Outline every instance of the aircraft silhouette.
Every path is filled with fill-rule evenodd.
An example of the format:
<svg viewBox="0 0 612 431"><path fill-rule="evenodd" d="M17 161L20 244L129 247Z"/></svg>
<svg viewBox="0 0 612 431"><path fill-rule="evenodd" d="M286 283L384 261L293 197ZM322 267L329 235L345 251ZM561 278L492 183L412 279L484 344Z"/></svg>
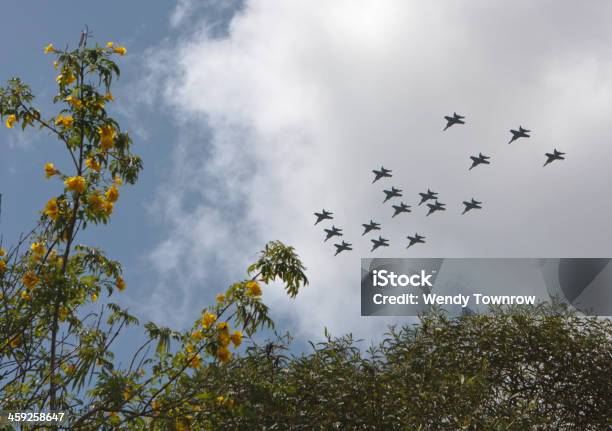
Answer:
<svg viewBox="0 0 612 431"><path fill-rule="evenodd" d="M389 200L394 197L400 197L403 195L401 194L402 190L400 189L398 189L394 187L392 187L391 190L383 190L386 196L385 200L382 202L385 203Z"/></svg>
<svg viewBox="0 0 612 431"><path fill-rule="evenodd" d="M478 157L474 156L470 156L471 161L472 159L472 164L470 168L469 167L469 171L480 164L489 164L491 163L487 160L490 159L490 156L483 155L481 152Z"/></svg>
<svg viewBox="0 0 612 431"><path fill-rule="evenodd" d="M340 244L334 244L334 245L336 248L336 253L333 255L335 256L342 252L343 251L347 250L345 251L354 250L351 248L352 244L342 241L342 243Z"/></svg>
<svg viewBox="0 0 612 431"><path fill-rule="evenodd" d="M444 211L447 209L443 207L447 204L441 203L439 203L436 199L435 204L427 204L427 205L429 208L429 210L426 216L428 216L433 213L437 211Z"/></svg>
<svg viewBox="0 0 612 431"><path fill-rule="evenodd" d="M543 166L545 166L551 163L556 160L565 160L564 155L566 154L564 153L559 151L555 149L554 148L554 153L545 153L546 157L547 155L547 160Z"/></svg>
<svg viewBox="0 0 612 431"><path fill-rule="evenodd" d="M337 228L334 226L333 225L331 229L324 229L327 235L324 241L325 242L334 236L342 236L342 229Z"/></svg>
<svg viewBox="0 0 612 431"><path fill-rule="evenodd" d="M394 209L395 210L393 215L392 218L401 213L405 213L403 212L409 213L411 212L410 207L412 206L407 205L402 202L401 201L400 205L392 205L392 206Z"/></svg>
<svg viewBox="0 0 612 431"><path fill-rule="evenodd" d="M385 246L389 246L388 241L390 240L386 239L385 239L380 236L378 240L374 239L370 239L373 244L371 251L372 252L378 248L378 247Z"/></svg>
<svg viewBox="0 0 612 431"><path fill-rule="evenodd" d="M410 236L407 236L407 240L408 238L410 242L407 248L409 248L414 245L418 243L425 243L425 236L422 236L417 233L416 232L414 237Z"/></svg>
<svg viewBox="0 0 612 431"><path fill-rule="evenodd" d="M371 171L375 174L375 179L371 182L374 183L380 179L384 177L392 177L392 173L391 175L392 170L384 168L382 165L380 170L375 170Z"/></svg>
<svg viewBox="0 0 612 431"><path fill-rule="evenodd" d="M380 224L375 222L371 220L369 224L362 224L363 228L364 226L364 231L362 235L363 236L373 230L380 230Z"/></svg>
<svg viewBox="0 0 612 431"><path fill-rule="evenodd" d="M528 133L532 131L522 128L522 126L519 126L519 130L515 130L511 129L510 132L513 135L511 139L508 143L509 144L510 144L514 141L522 137L527 138L531 137Z"/></svg>
<svg viewBox="0 0 612 431"><path fill-rule="evenodd" d="M473 209L482 209L482 207L480 205L483 203L482 202L475 201L472 197L471 202L466 201L462 201L465 206L465 208L462 214L462 215L469 211Z"/></svg>
<svg viewBox="0 0 612 431"><path fill-rule="evenodd" d="M420 197L421 195L421 201L419 202L419 206L429 200L433 200L438 198L436 196L439 194L436 192L434 192L429 189L428 188L427 193L419 193Z"/></svg>
<svg viewBox="0 0 612 431"><path fill-rule="evenodd" d="M458 114L454 112L452 118L451 116L447 116L443 117L447 120L447 124L443 131L447 130L447 129L455 124L465 124L465 121L463 121L465 117Z"/></svg>
<svg viewBox="0 0 612 431"><path fill-rule="evenodd" d="M315 222L315 226L316 225L320 222L327 219L333 219L332 215L334 214L331 212L329 212L324 209L323 209L321 213L314 212L316 213L313 214L317 217L317 221Z"/></svg>

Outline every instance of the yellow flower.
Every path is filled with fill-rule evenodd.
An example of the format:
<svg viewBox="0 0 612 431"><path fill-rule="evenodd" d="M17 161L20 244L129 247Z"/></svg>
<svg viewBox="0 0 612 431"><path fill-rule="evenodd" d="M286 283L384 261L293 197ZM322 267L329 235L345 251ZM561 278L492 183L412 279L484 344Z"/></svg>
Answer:
<svg viewBox="0 0 612 431"><path fill-rule="evenodd" d="M104 100L107 101L114 101L114 97L112 93L109 90L103 97Z"/></svg>
<svg viewBox="0 0 612 431"><path fill-rule="evenodd" d="M0 248L0 257L2 257L6 255L6 251L2 248Z"/></svg>
<svg viewBox="0 0 612 431"><path fill-rule="evenodd" d="M59 83L64 83L65 85L69 85L75 81L76 79L74 75L70 74L68 75L60 74L56 77L56 81Z"/></svg>
<svg viewBox="0 0 612 431"><path fill-rule="evenodd" d="M43 243L35 242L31 244L30 248L33 254L39 256L39 257L45 254L46 250L46 249Z"/></svg>
<svg viewBox="0 0 612 431"><path fill-rule="evenodd" d="M81 193L85 192L87 184L84 178L80 176L76 176L74 177L70 177L65 180L64 183L69 190L74 192Z"/></svg>
<svg viewBox="0 0 612 431"><path fill-rule="evenodd" d="M97 172L100 172L101 168L101 167L100 163L93 158L92 159L91 157L86 159L85 163L88 168Z"/></svg>
<svg viewBox="0 0 612 431"><path fill-rule="evenodd" d="M72 116L70 116L72 115L64 116L60 114L56 117L55 124L57 125L61 125L66 128L69 128L73 126L74 120Z"/></svg>
<svg viewBox="0 0 612 431"><path fill-rule="evenodd" d="M216 401L218 405L222 405L223 404L225 400L224 396L221 395L216 398Z"/></svg>
<svg viewBox="0 0 612 431"><path fill-rule="evenodd" d="M96 302L98 298L98 295L96 293L92 293L91 296L91 300L92 302Z"/></svg>
<svg viewBox="0 0 612 431"><path fill-rule="evenodd" d="M199 368L201 364L201 358L199 354L197 354L192 357L189 362L189 366L192 368Z"/></svg>
<svg viewBox="0 0 612 431"><path fill-rule="evenodd" d="M127 49L123 46L118 46L120 47L116 47L112 48L114 53L116 53L122 56L123 56L127 53Z"/></svg>
<svg viewBox="0 0 612 431"><path fill-rule="evenodd" d="M19 347L21 344L21 339L18 335L18 337L14 338L10 341L10 346L13 348Z"/></svg>
<svg viewBox="0 0 612 431"><path fill-rule="evenodd" d="M113 147L116 134L116 132L111 125L103 125L102 127L98 128L98 132L100 139L101 148L106 151Z"/></svg>
<svg viewBox="0 0 612 431"><path fill-rule="evenodd" d="M94 108L97 109L103 109L105 105L104 101L100 100L94 104Z"/></svg>
<svg viewBox="0 0 612 431"><path fill-rule="evenodd" d="M6 262L5 260L0 260L0 275L4 273L5 272L7 267Z"/></svg>
<svg viewBox="0 0 612 431"><path fill-rule="evenodd" d="M217 317L216 315L208 312L205 312L202 317L201 322L203 327L206 329L210 328L212 324L216 321Z"/></svg>
<svg viewBox="0 0 612 431"><path fill-rule="evenodd" d="M242 337L243 335L241 331L235 331L230 337L232 343L236 348L239 347L242 341Z"/></svg>
<svg viewBox="0 0 612 431"><path fill-rule="evenodd" d="M40 281L39 277L34 273L32 271L28 271L22 278L22 282L26 289L31 290L36 287L36 286Z"/></svg>
<svg viewBox="0 0 612 431"><path fill-rule="evenodd" d="M257 281L251 280L246 283L247 295L252 296L259 296L263 293Z"/></svg>
<svg viewBox="0 0 612 431"><path fill-rule="evenodd" d="M54 197L48 201L45 207L44 214L46 215L54 221L56 221L59 215L59 208L57 200L58 199Z"/></svg>
<svg viewBox="0 0 612 431"><path fill-rule="evenodd" d="M69 315L69 309L65 307L61 307L59 310L58 315L59 320L63 322L64 321L66 320Z"/></svg>
<svg viewBox="0 0 612 431"><path fill-rule="evenodd" d="M112 202L104 201L103 202L104 206L103 211L106 216L110 216L112 213L114 208L114 204Z"/></svg>
<svg viewBox="0 0 612 431"><path fill-rule="evenodd" d="M81 100L70 95L65 98L65 101L72 105L75 109L79 109L83 107L83 104Z"/></svg>
<svg viewBox="0 0 612 431"><path fill-rule="evenodd" d="M14 114L12 114L8 116L5 122L6 127L10 129L12 129L17 121L16 115Z"/></svg>
<svg viewBox="0 0 612 431"><path fill-rule="evenodd" d="M55 51L54 48L53 44L49 43L44 49L44 53L47 54Z"/></svg>
<svg viewBox="0 0 612 431"><path fill-rule="evenodd" d="M21 292L21 298L26 301L30 301L32 298L30 294L26 291L25 290Z"/></svg>
<svg viewBox="0 0 612 431"><path fill-rule="evenodd" d="M226 322L219 322L217 325L217 330L220 331L228 331L229 327L228 323Z"/></svg>
<svg viewBox="0 0 612 431"><path fill-rule="evenodd" d="M107 48L108 48L112 49L114 45L114 42L110 41L106 43Z"/></svg>
<svg viewBox="0 0 612 431"><path fill-rule="evenodd" d="M201 330L196 330L191 334L191 338L196 341L198 341L202 339L203 338L203 334Z"/></svg>
<svg viewBox="0 0 612 431"><path fill-rule="evenodd" d="M123 184L123 180L118 176L115 176L114 179L114 184L118 186L120 186Z"/></svg>
<svg viewBox="0 0 612 431"><path fill-rule="evenodd" d="M119 192L115 185L113 185L106 191L105 196L108 201L113 203L117 201L119 197Z"/></svg>
<svg viewBox="0 0 612 431"><path fill-rule="evenodd" d="M57 70L58 66L58 61L54 61L53 64L54 69Z"/></svg>
<svg viewBox="0 0 612 431"><path fill-rule="evenodd" d="M57 174L58 172L53 163L46 163L44 168L46 177L47 179Z"/></svg>
<svg viewBox="0 0 612 431"><path fill-rule="evenodd" d="M119 291L121 291L125 290L126 286L126 284L122 277L118 276L116 280L116 285Z"/></svg>
<svg viewBox="0 0 612 431"><path fill-rule="evenodd" d="M216 297L216 301L219 303L223 303L224 302L226 298L224 294L218 294Z"/></svg>
<svg viewBox="0 0 612 431"><path fill-rule="evenodd" d="M223 332L219 332L217 337L219 344L225 348L226 347L230 344L230 336L228 332L226 331L221 331Z"/></svg>
<svg viewBox="0 0 612 431"><path fill-rule="evenodd" d="M218 358L220 362L224 363L228 362L231 358L232 354L231 353L227 348L228 347L220 347L217 351L217 358Z"/></svg>
<svg viewBox="0 0 612 431"><path fill-rule="evenodd" d="M105 212L106 204L105 200L104 200L100 194L97 191L88 196L88 202L92 208L95 212Z"/></svg>
<svg viewBox="0 0 612 431"><path fill-rule="evenodd" d="M129 400L131 396L131 391L130 393L129 389L125 389L123 393L123 397L125 401Z"/></svg>

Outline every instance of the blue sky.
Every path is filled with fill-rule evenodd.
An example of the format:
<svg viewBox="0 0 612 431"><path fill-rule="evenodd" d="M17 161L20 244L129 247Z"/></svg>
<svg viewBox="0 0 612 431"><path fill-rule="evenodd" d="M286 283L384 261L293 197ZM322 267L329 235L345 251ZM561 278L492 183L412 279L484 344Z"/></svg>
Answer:
<svg viewBox="0 0 612 431"><path fill-rule="evenodd" d="M211 299L231 281L239 279L267 241L278 239L294 246L307 265L311 285L292 301L276 285L263 292L282 330L290 330L302 338L319 338L327 326L335 333L354 332L357 336L374 337L397 319L359 317L359 257L369 255L370 239L361 237L361 224L373 219L380 221L392 247L377 252L379 257L598 257L612 255L612 238L608 227L612 206L603 199L612 178L608 160L612 158L607 118L612 108L611 30L607 22L612 6L607 2L592 2L588 8L557 1L517 1L510 10L490 2L467 1L444 4L398 1L337 1L320 8L312 1L274 2L264 0L199 2L184 0L177 2L107 2L74 8L74 2L39 3L36 7L3 5L0 79L21 75L47 107L55 83L50 57L41 54L45 44L75 44L84 23L93 29L95 42L113 41L127 45L128 55L121 60L122 76L114 90L117 118L132 132L136 152L143 157L145 169L136 187L125 188L110 227L90 230L82 242L97 244L123 263L129 287L120 300L138 317L181 328L190 324ZM44 180L42 165L57 158L57 149L46 135L0 130L0 191L4 194L1 231L7 243L29 227L55 186ZM388 207L381 205L383 184L371 185L371 170L383 164L394 171L393 184L405 190L406 203L416 205L419 192L432 187L450 207L443 217L425 217L419 209L408 217L391 219ZM323 244L321 226L314 227L313 211L330 208L355 250L334 259L332 244ZM476 169L468 174L469 156L480 152L492 155L492 169ZM455 111L467 115L467 126L442 132L444 116ZM508 146L509 130L520 124L534 131L531 139ZM486 211L461 217L461 201L473 197L485 202ZM565 163L542 169L544 153L556 148L568 153ZM406 252L404 238L416 231L427 234L428 246Z"/></svg>

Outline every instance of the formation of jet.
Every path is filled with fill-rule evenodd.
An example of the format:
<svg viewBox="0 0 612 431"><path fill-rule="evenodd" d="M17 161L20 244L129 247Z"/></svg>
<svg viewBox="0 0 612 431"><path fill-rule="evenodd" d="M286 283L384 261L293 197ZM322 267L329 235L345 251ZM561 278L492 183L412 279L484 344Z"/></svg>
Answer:
<svg viewBox="0 0 612 431"><path fill-rule="evenodd" d="M334 226L333 225L331 229L324 229L327 235L324 241L325 242L334 236L342 236L342 229L337 228Z"/></svg>
<svg viewBox="0 0 612 431"><path fill-rule="evenodd" d="M440 202L438 194L428 188L426 192L418 193L420 197L419 206L426 203L428 208L427 216L439 211L446 211L445 204ZM465 117L454 112L452 116L444 116L446 123L444 131L455 125L462 125L466 124ZM382 179L393 177L392 170L381 165L380 169L374 169L370 172L374 173L373 184ZM509 130L512 136L508 145L520 138L531 138L530 130L519 126L518 130L514 129ZM468 171L482 164L491 164L489 156L479 152L478 156L470 156L472 163ZM464 206L462 216L471 210L482 209L482 203L471 197L471 200L462 202ZM564 153L559 151L555 148L552 153L545 153L546 159L544 166L558 160L565 160ZM384 203L394 198L402 197L402 190L394 186L389 190L382 190L385 195ZM381 231L381 224L370 220L370 222L362 224L363 230L362 237L373 231ZM331 229L323 229L326 234L324 243L333 237L344 237L343 230L332 225ZM394 211L392 218L402 213L412 213L411 206L401 201L399 205L392 205ZM389 247L389 240L379 235L378 239L371 239L372 245L371 253L380 247ZM315 225L325 220L333 220L333 213L324 209L320 212L315 212L316 220ZM409 242L407 249L419 243L425 243L426 236L416 234L412 236L407 236ZM344 240L340 243L334 244L336 249L335 256L344 251L353 250L352 245Z"/></svg>
<svg viewBox="0 0 612 431"><path fill-rule="evenodd" d="M371 251L372 252L378 248L378 247L385 246L389 246L388 239L383 238L380 236L379 235L379 239L371 239L371 241L373 244Z"/></svg>
<svg viewBox="0 0 612 431"><path fill-rule="evenodd" d="M335 256L342 252L343 251L348 251L353 250L352 248L352 244L342 241L342 243L340 244L334 244L335 248L336 246L336 251Z"/></svg>
<svg viewBox="0 0 612 431"><path fill-rule="evenodd" d="M364 231L362 235L363 236L370 232L371 231L376 230L380 230L380 224L375 222L371 220L370 223L366 224L362 224L363 228L364 226Z"/></svg>
<svg viewBox="0 0 612 431"><path fill-rule="evenodd" d="M392 177L392 170L384 168L382 165L380 170L375 170L371 171L375 174L375 179L371 182L374 183L380 179L384 177Z"/></svg>
<svg viewBox="0 0 612 431"><path fill-rule="evenodd" d="M489 164L491 163L487 160L491 158L490 157L482 154L483 153L479 153L479 156L470 156L471 161L472 159L472 164L470 168L468 169L470 170L477 166L481 164Z"/></svg>
<svg viewBox="0 0 612 431"><path fill-rule="evenodd" d="M398 214L406 212L406 213L410 213L411 211L411 206L407 205L402 202L401 201L400 205L392 205L392 206L394 209L394 213L392 216L392 218L398 215Z"/></svg>
<svg viewBox="0 0 612 431"><path fill-rule="evenodd" d="M418 243L425 243L425 236L422 236L417 233L416 232L414 236L407 236L407 240L408 238L410 242L407 248L409 248L414 245Z"/></svg>
<svg viewBox="0 0 612 431"><path fill-rule="evenodd" d="M427 193L419 193L420 197L421 195L421 200L418 205L420 205L424 203L429 200L433 200L437 199L438 192L434 192L429 189L428 188Z"/></svg>
<svg viewBox="0 0 612 431"><path fill-rule="evenodd" d="M428 216L437 211L444 211L447 209L443 207L447 204L441 203L437 200L436 200L434 204L427 204L427 205L429 208L429 210L426 216Z"/></svg>
<svg viewBox="0 0 612 431"><path fill-rule="evenodd" d="M481 205L482 203L483 202L479 202L472 198L471 201L462 201L465 206L464 210L462 214L464 214L469 211L473 209L482 209Z"/></svg>
<svg viewBox="0 0 612 431"><path fill-rule="evenodd" d="M316 226L319 222L320 222L327 219L333 219L332 214L333 216L333 213L325 210L324 208L321 213L319 213L315 212L314 215L315 215L317 219L315 223Z"/></svg>
<svg viewBox="0 0 612 431"><path fill-rule="evenodd" d="M465 120L464 122L465 117L458 114L454 112L452 118L451 116L447 116L443 117L447 120L447 124L446 127L442 130L444 131L450 127L456 124L465 124Z"/></svg>
<svg viewBox="0 0 612 431"><path fill-rule="evenodd" d="M386 196L385 200L382 202L385 203L389 200L395 197L401 197L402 195L402 190L394 187L392 187L391 190L383 190Z"/></svg>
<svg viewBox="0 0 612 431"><path fill-rule="evenodd" d="M551 163L556 160L565 160L564 155L566 154L562 152L561 152L556 149L555 148L553 153L545 153L547 159L543 166L545 166Z"/></svg>
<svg viewBox="0 0 612 431"><path fill-rule="evenodd" d="M510 144L514 141L518 139L524 137L524 138L528 138L530 137L529 133L532 131L522 128L522 126L519 126L519 130L510 129L510 133L512 134L512 139L507 143Z"/></svg>

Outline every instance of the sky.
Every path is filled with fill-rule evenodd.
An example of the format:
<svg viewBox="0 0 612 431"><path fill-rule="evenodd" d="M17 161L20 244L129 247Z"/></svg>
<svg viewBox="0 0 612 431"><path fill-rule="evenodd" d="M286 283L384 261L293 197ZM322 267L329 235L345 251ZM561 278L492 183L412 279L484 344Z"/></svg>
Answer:
<svg viewBox="0 0 612 431"><path fill-rule="evenodd" d="M185 329L229 283L245 277L245 270L268 241L277 239L295 247L306 266L310 284L293 300L277 285L265 288L263 297L283 333L287 329L301 339L321 339L325 327L338 335L349 332L366 339L376 338L389 324L403 322L399 317L360 317L360 257L371 257L369 237L361 237L361 224L375 219L392 246L375 251L377 257L611 257L612 234L608 228L612 210L607 191L612 179L609 115L612 110L612 29L608 24L612 3L597 0L585 6L566 1L516 2L482 1L428 2L400 1L184 1L176 2L108 2L75 10L67 0L33 6L5 5L0 33L0 73L2 81L17 74L30 84L46 109L54 87L51 59L41 51L49 43L74 46L85 23L94 31L94 42L114 41L128 46L128 54L121 60L122 76L113 92L117 119L134 135L134 151L143 157L145 169L136 187L125 188L110 227L89 230L82 241L97 244L123 263L128 287L118 300L142 320ZM0 192L4 195L0 231L8 243L30 227L54 186L44 180L42 166L59 155L49 135L0 130ZM313 211L333 210L335 223L355 250L335 256L332 241L324 242L323 223L314 227ZM394 218L381 190L393 185L403 190L403 199L414 211ZM426 217L424 206L418 207L418 191L437 190L448 211ZM543 168L544 154L556 148L567 153L566 160ZM531 137L507 145L511 129L521 125L533 131ZM466 125L443 130L446 116L455 111L466 116ZM473 197L483 202L483 210L461 216L462 202ZM491 156L491 165L468 170L471 156L480 152ZM372 184L372 170L382 165L393 170L393 177ZM427 244L406 250L406 235L426 234Z"/></svg>

